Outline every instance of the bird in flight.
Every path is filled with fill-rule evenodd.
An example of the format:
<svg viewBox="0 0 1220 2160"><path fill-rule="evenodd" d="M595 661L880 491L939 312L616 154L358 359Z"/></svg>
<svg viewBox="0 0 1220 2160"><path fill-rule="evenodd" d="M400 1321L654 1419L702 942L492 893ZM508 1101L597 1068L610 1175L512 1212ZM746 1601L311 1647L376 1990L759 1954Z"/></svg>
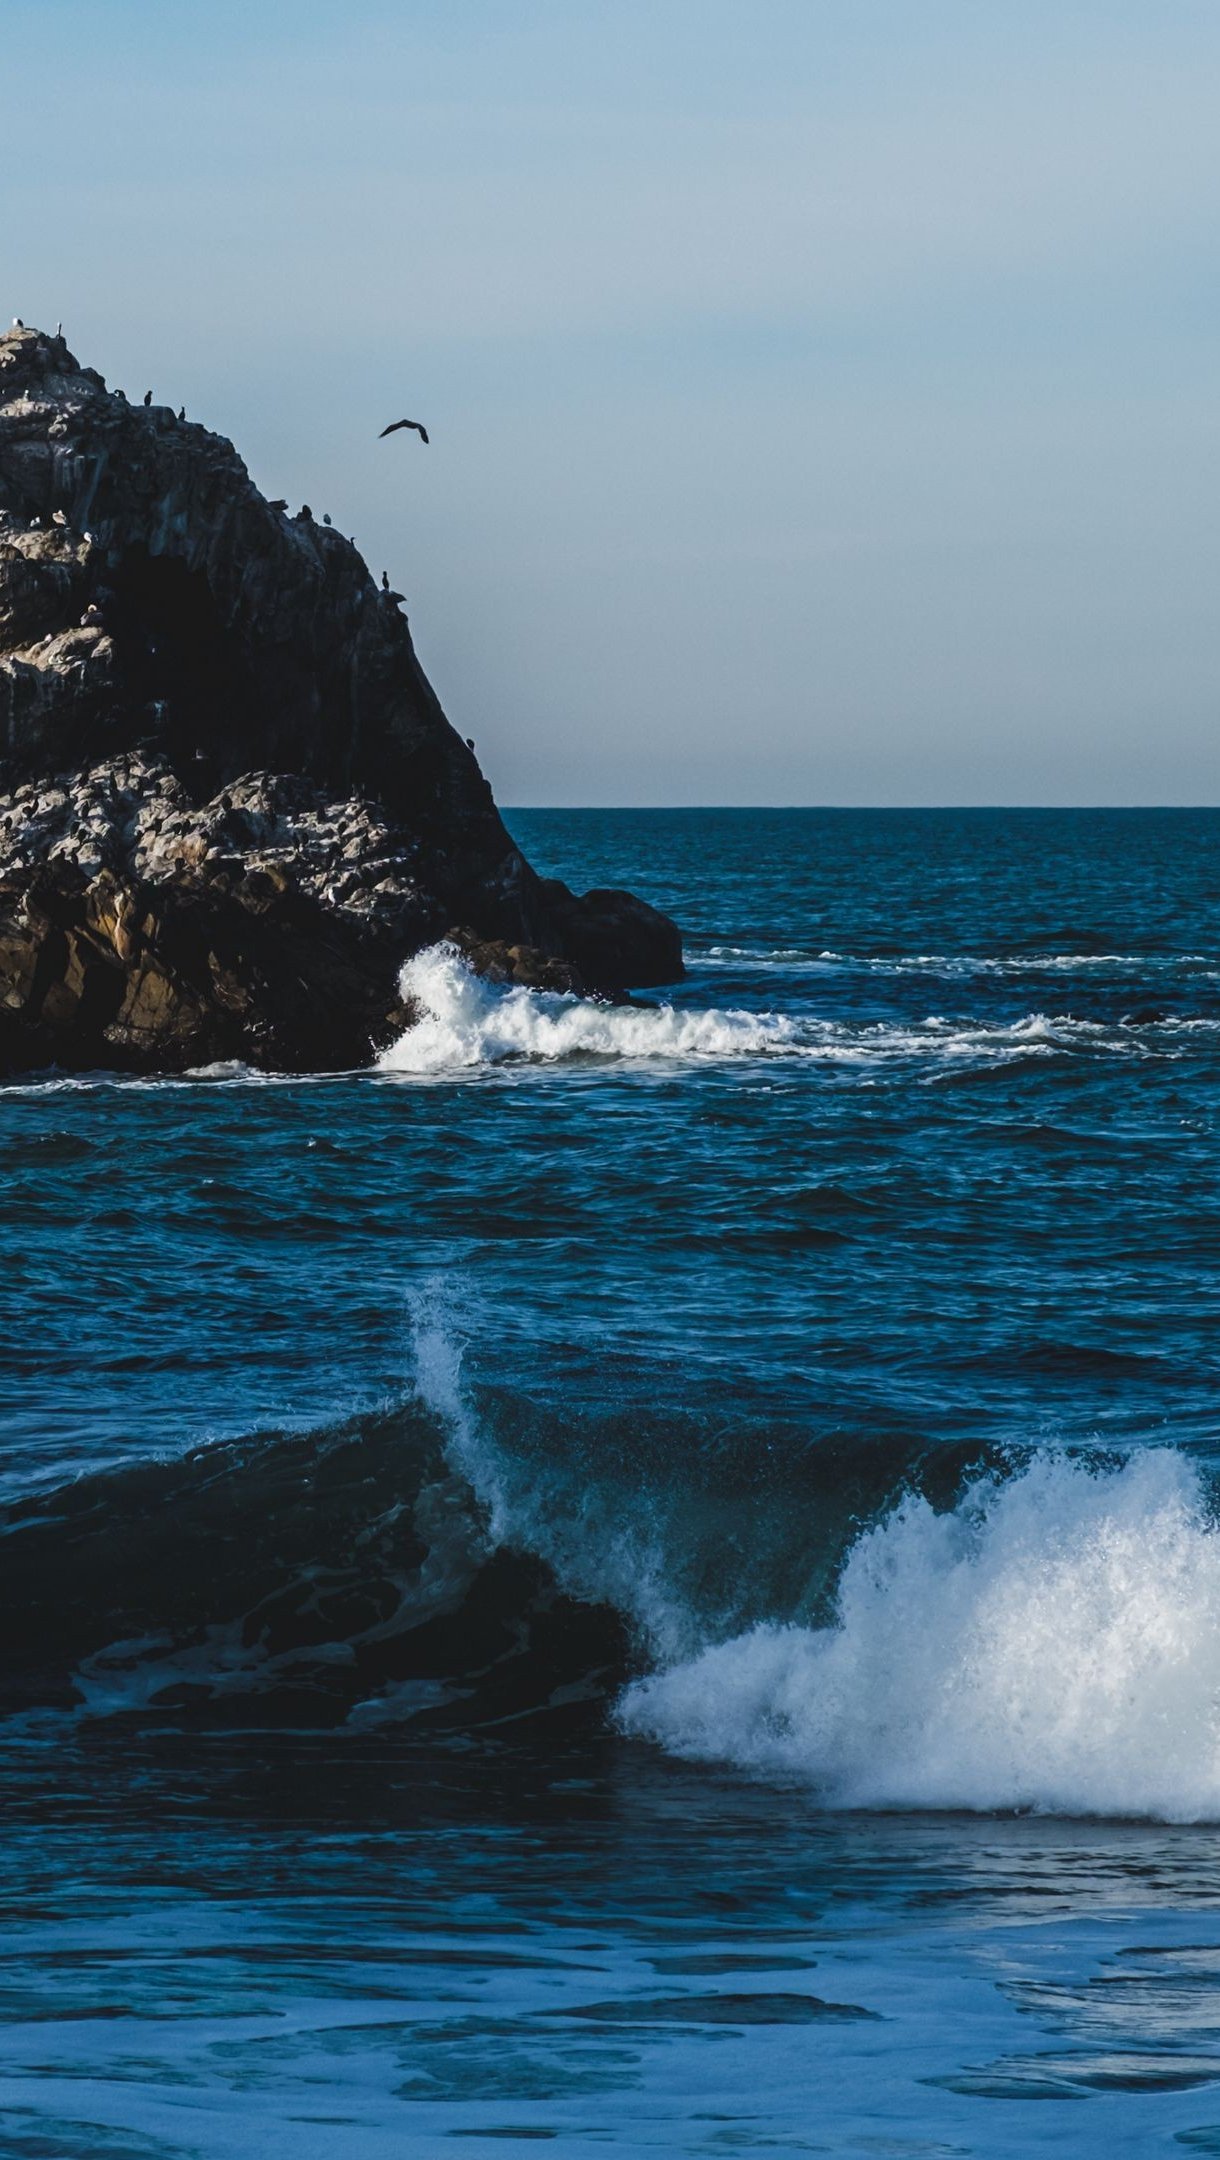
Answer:
<svg viewBox="0 0 1220 2160"><path fill-rule="evenodd" d="M381 431L380 439L402 429L411 429L417 431L423 443L428 444L429 438L426 428L418 422L405 418L391 424Z"/></svg>

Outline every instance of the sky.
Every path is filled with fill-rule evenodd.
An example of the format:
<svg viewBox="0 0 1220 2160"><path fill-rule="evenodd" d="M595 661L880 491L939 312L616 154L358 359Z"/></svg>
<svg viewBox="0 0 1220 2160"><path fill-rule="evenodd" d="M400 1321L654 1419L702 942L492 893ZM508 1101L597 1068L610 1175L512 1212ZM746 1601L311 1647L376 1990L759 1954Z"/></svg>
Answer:
<svg viewBox="0 0 1220 2160"><path fill-rule="evenodd" d="M0 311L64 332L77 356L138 397L146 388L234 439L264 491L325 510L405 595L420 658L503 803L1220 803L1220 8L1208 0L410 0L4 0L0 96ZM432 444L378 430L404 413L427 423Z"/></svg>

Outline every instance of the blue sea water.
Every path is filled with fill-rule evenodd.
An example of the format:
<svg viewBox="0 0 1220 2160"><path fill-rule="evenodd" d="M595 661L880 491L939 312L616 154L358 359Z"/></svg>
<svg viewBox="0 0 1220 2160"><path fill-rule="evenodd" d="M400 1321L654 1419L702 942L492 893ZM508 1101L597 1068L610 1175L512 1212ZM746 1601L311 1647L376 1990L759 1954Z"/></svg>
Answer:
<svg viewBox="0 0 1220 2160"><path fill-rule="evenodd" d="M628 884L670 910L685 929L687 980L626 1009L488 987L442 950L410 963L424 1020L368 1072L306 1081L220 1069L174 1081L45 1075L0 1087L0 1536L0 2154L19 2160L370 2160L547 2143L567 2160L603 2152L927 2155L1220 2152L1220 1335L1220 812L515 811L509 821L534 863L579 885Z"/></svg>

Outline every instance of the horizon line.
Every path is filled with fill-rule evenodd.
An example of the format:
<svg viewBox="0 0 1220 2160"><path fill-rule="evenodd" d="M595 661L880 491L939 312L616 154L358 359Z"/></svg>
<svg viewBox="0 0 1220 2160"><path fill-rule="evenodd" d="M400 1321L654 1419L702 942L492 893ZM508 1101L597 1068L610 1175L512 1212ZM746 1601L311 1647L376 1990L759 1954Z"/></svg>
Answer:
<svg viewBox="0 0 1220 2160"><path fill-rule="evenodd" d="M1220 801L1194 802L1101 803L969 802L881 804L874 803L798 802L781 801L751 802L644 803L576 801L544 803L498 801L499 811L629 811L653 813L692 813L732 811L803 811L882 814L1013 812L1116 814L1220 810Z"/></svg>

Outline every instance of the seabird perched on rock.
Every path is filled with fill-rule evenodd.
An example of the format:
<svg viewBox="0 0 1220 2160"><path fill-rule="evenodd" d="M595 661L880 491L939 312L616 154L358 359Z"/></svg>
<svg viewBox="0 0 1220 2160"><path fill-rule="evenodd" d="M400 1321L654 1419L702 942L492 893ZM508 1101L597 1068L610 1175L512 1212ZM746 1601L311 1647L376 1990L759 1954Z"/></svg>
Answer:
<svg viewBox="0 0 1220 2160"><path fill-rule="evenodd" d="M394 432L404 429L416 430L425 446L430 441L426 428L418 422L405 418L391 424L381 431L379 439L383 439Z"/></svg>
<svg viewBox="0 0 1220 2160"><path fill-rule="evenodd" d="M153 394L151 390L147 390L144 396L143 402L145 407L150 407L152 403L152 398Z"/></svg>
<svg viewBox="0 0 1220 2160"><path fill-rule="evenodd" d="M323 521L326 526L331 526L332 521L329 513L323 513Z"/></svg>
<svg viewBox="0 0 1220 2160"><path fill-rule="evenodd" d="M12 328L16 329L25 327L22 319L18 317L14 317L12 324Z"/></svg>
<svg viewBox="0 0 1220 2160"><path fill-rule="evenodd" d="M180 423L186 422L185 406L180 408L177 416Z"/></svg>
<svg viewBox="0 0 1220 2160"><path fill-rule="evenodd" d="M388 593L389 589L389 583L388 572L383 570L381 580L382 590Z"/></svg>
<svg viewBox="0 0 1220 2160"><path fill-rule="evenodd" d="M270 502L269 507L273 510L279 512L286 512L288 506L287 499L282 498L278 498Z"/></svg>

